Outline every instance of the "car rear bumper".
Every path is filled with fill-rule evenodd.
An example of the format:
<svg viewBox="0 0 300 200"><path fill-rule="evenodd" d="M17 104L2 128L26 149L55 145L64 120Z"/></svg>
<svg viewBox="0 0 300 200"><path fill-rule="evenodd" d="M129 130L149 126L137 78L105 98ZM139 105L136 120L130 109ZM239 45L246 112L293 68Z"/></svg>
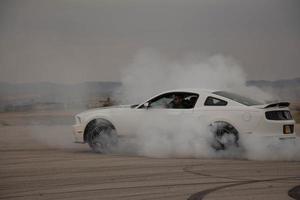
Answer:
<svg viewBox="0 0 300 200"><path fill-rule="evenodd" d="M77 143L84 143L83 134L84 136L84 126L81 124L76 124L72 126L73 130L74 142Z"/></svg>
<svg viewBox="0 0 300 200"><path fill-rule="evenodd" d="M274 138L280 140L295 140L297 138L296 134L291 134L289 135L265 135L262 137L267 138Z"/></svg>
<svg viewBox="0 0 300 200"><path fill-rule="evenodd" d="M278 121L266 120L262 120L258 125L255 130L254 133L255 133L261 136L270 137L275 137L281 139L296 138L296 128L295 121L293 120ZM288 133L284 130L286 126L289 126L290 131Z"/></svg>

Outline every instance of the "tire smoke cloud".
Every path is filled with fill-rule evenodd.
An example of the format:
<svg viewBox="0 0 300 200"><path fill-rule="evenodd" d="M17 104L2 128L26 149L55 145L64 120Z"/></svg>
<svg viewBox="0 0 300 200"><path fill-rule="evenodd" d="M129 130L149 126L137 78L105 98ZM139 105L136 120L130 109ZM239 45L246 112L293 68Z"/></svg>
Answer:
<svg viewBox="0 0 300 200"><path fill-rule="evenodd" d="M149 113L147 118L137 124L138 128L136 138L130 141L122 141L116 151L117 153L134 154L153 157L178 157L235 158L257 160L300 160L300 145L299 139L291 141L281 141L274 139L263 138L254 136L240 136L239 143L241 146L217 151L210 146L213 140L212 133L208 128L209 122L204 118L197 121L194 119L181 117L180 120L172 121L163 118L158 115ZM181 62L174 62L164 59L156 52L152 50L140 52L135 59L133 64L123 69L122 76L122 85L121 92L115 95L121 103L142 103L148 98L160 92L173 89L184 88L197 88L223 90L227 90L239 93L259 100L263 102L272 100L272 96L255 87L247 87L246 84L247 77L244 71L233 58L217 55L209 57L189 57Z"/></svg>
<svg viewBox="0 0 300 200"><path fill-rule="evenodd" d="M256 87L246 87L247 76L243 70L233 58L221 55L207 56L201 56L190 55L180 61L171 61L160 56L159 52L152 49L147 49L137 54L132 65L124 67L121 73L121 77L122 87L115 97L122 103L139 103L156 94L163 91L182 88L197 88L223 90L228 90L238 92L245 95L250 94L256 98L263 101L272 99L272 96L262 91Z"/></svg>

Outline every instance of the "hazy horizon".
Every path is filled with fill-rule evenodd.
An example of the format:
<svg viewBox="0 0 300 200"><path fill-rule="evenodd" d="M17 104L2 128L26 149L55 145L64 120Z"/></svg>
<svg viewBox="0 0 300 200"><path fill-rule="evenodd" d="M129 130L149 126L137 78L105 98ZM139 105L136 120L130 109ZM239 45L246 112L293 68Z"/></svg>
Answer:
<svg viewBox="0 0 300 200"><path fill-rule="evenodd" d="M74 85L88 83L118 83L122 84L122 81L120 80L115 80L117 81L111 80L106 81L96 80L90 80L78 82L56 82L49 80L51 81L45 81L41 80L43 81L28 81L18 82L4 81L0 81L0 83L13 84L29 84L46 83L62 85ZM263 81L271 82L284 81L289 81L297 79L300 79L300 77L295 77L293 78L278 79L274 80L258 79L249 79L245 81L249 82L253 82L252 81L256 82Z"/></svg>

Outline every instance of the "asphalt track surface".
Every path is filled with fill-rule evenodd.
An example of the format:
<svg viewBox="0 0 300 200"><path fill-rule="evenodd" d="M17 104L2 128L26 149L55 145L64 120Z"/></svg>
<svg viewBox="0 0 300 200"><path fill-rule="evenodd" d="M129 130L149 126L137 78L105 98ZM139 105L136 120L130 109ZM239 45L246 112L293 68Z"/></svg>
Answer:
<svg viewBox="0 0 300 200"><path fill-rule="evenodd" d="M222 200L265 199L279 200L290 199L299 199L300 175L300 162L296 161L291 162L285 161L258 161L226 159L216 159L174 158L150 158L131 155L104 155L92 153L86 145L76 145L63 142L53 145L55 138L49 137L44 141L35 135L48 134L50 129L58 134L69 134L70 125L23 125L19 123L15 125L3 123L0 127L0 199L70 199L74 200L79 199L89 200L94 199L120 199L124 200L149 199L195 200L206 199Z"/></svg>

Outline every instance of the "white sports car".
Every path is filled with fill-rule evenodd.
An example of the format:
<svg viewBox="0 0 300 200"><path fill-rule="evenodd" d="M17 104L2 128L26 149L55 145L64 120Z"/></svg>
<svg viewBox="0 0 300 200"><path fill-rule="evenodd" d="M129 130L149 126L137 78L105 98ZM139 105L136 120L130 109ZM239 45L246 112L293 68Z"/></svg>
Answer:
<svg viewBox="0 0 300 200"><path fill-rule="evenodd" d="M203 119L207 122L207 126L211 126L212 147L218 150L226 150L230 145L238 146L240 134L249 134L270 137L275 137L279 139L292 139L296 138L295 127L295 123L289 110L289 102L283 102L268 104L263 104L254 100L230 92L193 89L169 91L159 94L140 104L134 105L111 107L90 110L80 113L75 116L76 123L73 127L75 142L82 143L87 143L94 151L103 153L108 152L117 144L119 136L135 136L139 123L148 116L157 116L174 121L184 118L193 119L197 124L197 120Z"/></svg>

